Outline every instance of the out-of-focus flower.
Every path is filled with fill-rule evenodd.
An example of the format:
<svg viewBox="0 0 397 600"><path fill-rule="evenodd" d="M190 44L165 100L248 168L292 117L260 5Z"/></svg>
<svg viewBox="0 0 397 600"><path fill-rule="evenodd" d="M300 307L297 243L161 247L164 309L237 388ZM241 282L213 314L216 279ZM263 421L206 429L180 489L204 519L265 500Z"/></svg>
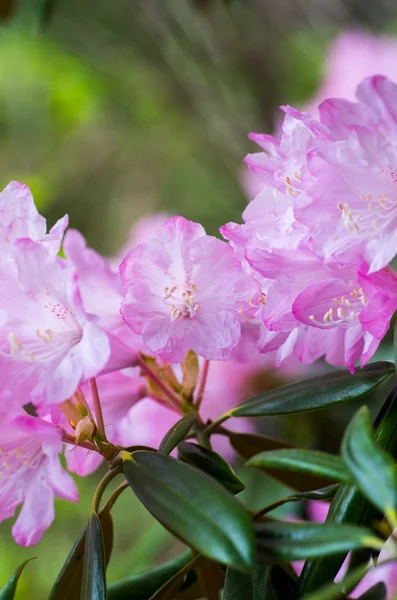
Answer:
<svg viewBox="0 0 397 600"><path fill-rule="evenodd" d="M59 259L51 256L42 245L24 238L14 243L12 265L6 265L0 272L0 350L0 370L2 383L0 393L0 409L10 411L13 406L24 404L30 401L37 405L45 403L51 404L63 401L72 395L79 383L98 374L105 365L109 357L109 344L106 335L84 311L74 270Z"/></svg>
<svg viewBox="0 0 397 600"><path fill-rule="evenodd" d="M229 245L215 238L206 235L202 226L180 217L175 217L168 220L158 231L155 237L146 244L141 244L127 255L120 268L122 279L127 292L121 311L124 318L131 328L142 337L150 351L171 362L182 362L187 351L194 350L198 355L211 360L226 360L240 339L240 326L237 312L245 308L256 287L255 281L243 271L240 262Z"/></svg>
<svg viewBox="0 0 397 600"><path fill-rule="evenodd" d="M0 421L0 521L13 517L17 506L23 505L12 530L13 536L18 543L24 546L37 544L54 519L54 496L75 502L78 498L77 490L72 478L61 466L59 455L62 450L62 433L59 428L38 418L22 415L17 417Z"/></svg>

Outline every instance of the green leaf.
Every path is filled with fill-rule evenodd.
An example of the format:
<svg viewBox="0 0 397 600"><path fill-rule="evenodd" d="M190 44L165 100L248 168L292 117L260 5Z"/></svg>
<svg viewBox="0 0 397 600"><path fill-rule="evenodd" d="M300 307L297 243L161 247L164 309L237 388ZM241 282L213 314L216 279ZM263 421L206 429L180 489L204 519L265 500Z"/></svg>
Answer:
<svg viewBox="0 0 397 600"><path fill-rule="evenodd" d="M192 560L192 552L188 550L176 558L162 565L138 574L127 579L111 584L108 588L108 600L129 600L132 598L135 600L149 600L153 595L158 590Z"/></svg>
<svg viewBox="0 0 397 600"><path fill-rule="evenodd" d="M304 595L305 600L340 600L344 597L343 592L347 589L351 590L354 589L367 573L374 568L379 568L377 567L368 567L367 564L358 567L351 573L349 575L345 576L343 580L337 583L333 582L327 584L307 595Z"/></svg>
<svg viewBox="0 0 397 600"><path fill-rule="evenodd" d="M363 398L372 392L386 379L395 374L394 364L389 362L376 362L365 366L352 375L345 369L338 370L298 382L282 386L244 402L228 413L230 416L241 417L268 416L298 413L323 409L335 405Z"/></svg>
<svg viewBox="0 0 397 600"><path fill-rule="evenodd" d="M83 576L84 551L87 529L86 527L76 542L68 556L58 576L50 593L48 600L76 600L79 596L81 588ZM111 556L113 542L113 523L111 515L108 510L102 510L99 514L99 519L101 523L105 552L105 560L107 566Z"/></svg>
<svg viewBox="0 0 397 600"><path fill-rule="evenodd" d="M339 486L338 484L333 484L333 485L323 488L309 492L298 493L286 497L276 501L271 504L266 506L261 509L256 513L255 518L262 516L289 502L293 502L309 500L314 500L319 501L330 500L335 494Z"/></svg>
<svg viewBox="0 0 397 600"><path fill-rule="evenodd" d="M263 451L269 451L289 448L294 449L293 446L283 441L272 438L250 434L232 432L222 427L222 433L228 437L232 446L241 457L245 459L249 459L254 456ZM315 489L324 487L329 484L329 479L322 477L313 475L308 473L304 474L302 473L298 474L291 471L290 472L279 469L266 470L273 477L287 486L300 492L304 492Z"/></svg>
<svg viewBox="0 0 397 600"><path fill-rule="evenodd" d="M124 472L126 479L137 496L154 517L176 536L203 555L242 571L251 571L254 563L254 538L251 520L247 511L223 486L206 474L192 466L180 462L161 454L144 451L140 451L133 454L130 459L124 460Z"/></svg>
<svg viewBox="0 0 397 600"><path fill-rule="evenodd" d="M272 562L298 560L338 553L363 547L379 547L383 541L376 539L370 529L357 526L328 524L269 521L265 523L258 523L255 527L258 551L260 562Z"/></svg>
<svg viewBox="0 0 397 600"><path fill-rule="evenodd" d="M342 444L342 456L357 486L366 498L381 511L391 518L394 527L397 523L397 465L390 454L375 443L370 414L366 406L359 409L346 429Z"/></svg>
<svg viewBox="0 0 397 600"><path fill-rule="evenodd" d="M296 598L296 584L292 579L280 566L274 565L256 565L253 575L243 574L227 568L223 600L293 600Z"/></svg>
<svg viewBox="0 0 397 600"><path fill-rule="evenodd" d="M228 464L219 454L200 445L188 442L182 442L178 447L178 455L179 459L198 468L213 477L227 489L233 493L236 494L245 489L245 485L238 477L232 468Z"/></svg>
<svg viewBox="0 0 397 600"><path fill-rule="evenodd" d="M158 451L163 454L169 455L176 447L186 436L195 422L197 418L196 414L191 414L183 417L176 423L173 426L165 435L160 443Z"/></svg>
<svg viewBox="0 0 397 600"><path fill-rule="evenodd" d="M13 600L15 595L19 578L24 568L32 559L28 559L20 565L5 584L0 590L0 600Z"/></svg>
<svg viewBox="0 0 397 600"><path fill-rule="evenodd" d="M84 554L83 574L80 597L80 600L107 600L106 581L106 569L103 537L101 525L98 515L94 512L90 516L87 527Z"/></svg>
<svg viewBox="0 0 397 600"><path fill-rule="evenodd" d="M198 563L202 560L202 556L196 556L186 565L179 571L168 581L158 590L152 595L150 600L171 600L175 598L179 591L181 587L185 582L188 574L195 568Z"/></svg>
<svg viewBox="0 0 397 600"><path fill-rule="evenodd" d="M337 456L317 451L295 448L297 449L285 449L263 452L251 458L245 465L250 466L259 467L272 474L272 469L277 469L312 475L332 480L336 482L350 482L351 478L341 458Z"/></svg>
<svg viewBox="0 0 397 600"><path fill-rule="evenodd" d="M358 596L357 600L387 600L387 590L386 585L382 582L378 582L359 597Z"/></svg>

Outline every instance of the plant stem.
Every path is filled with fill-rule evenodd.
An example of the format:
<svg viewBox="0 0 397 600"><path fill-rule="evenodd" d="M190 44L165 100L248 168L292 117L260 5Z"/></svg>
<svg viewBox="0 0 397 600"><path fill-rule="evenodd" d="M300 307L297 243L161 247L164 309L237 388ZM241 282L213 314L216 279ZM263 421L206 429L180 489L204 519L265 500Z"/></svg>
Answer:
<svg viewBox="0 0 397 600"><path fill-rule="evenodd" d="M202 433L206 435L212 434L217 428L220 424L227 420L231 415L231 413L227 412L211 423L207 427Z"/></svg>
<svg viewBox="0 0 397 600"><path fill-rule="evenodd" d="M89 378L89 385L93 402L95 416L96 418L96 423L99 437L105 440L106 438L102 409L99 396L96 380L95 378Z"/></svg>
<svg viewBox="0 0 397 600"><path fill-rule="evenodd" d="M110 497L103 508L102 511L106 511L110 512L110 511L120 495L123 491L129 487L129 485L127 481L125 481L119 485Z"/></svg>
<svg viewBox="0 0 397 600"><path fill-rule="evenodd" d="M182 413L183 411L183 404L179 396L169 385L162 381L146 363L140 355L138 358L138 363L141 368L145 373L155 384L169 399Z"/></svg>
<svg viewBox="0 0 397 600"><path fill-rule="evenodd" d="M77 446L85 448L92 451L98 452L98 450L96 446L92 442L86 441L81 442L77 445L76 442L75 437L71 435L64 431L63 432L62 437L62 441L66 443L70 444L76 447Z"/></svg>
<svg viewBox="0 0 397 600"><path fill-rule="evenodd" d="M200 376L197 389L196 404L198 410L200 406L203 399L205 387L209 369L210 361L206 359L205 358L202 368L200 372Z"/></svg>
<svg viewBox="0 0 397 600"><path fill-rule="evenodd" d="M98 511L101 499L106 488L113 479L120 473L122 469L121 464L120 464L108 471L104 476L99 483L97 488L94 494L92 505L92 511L98 513Z"/></svg>

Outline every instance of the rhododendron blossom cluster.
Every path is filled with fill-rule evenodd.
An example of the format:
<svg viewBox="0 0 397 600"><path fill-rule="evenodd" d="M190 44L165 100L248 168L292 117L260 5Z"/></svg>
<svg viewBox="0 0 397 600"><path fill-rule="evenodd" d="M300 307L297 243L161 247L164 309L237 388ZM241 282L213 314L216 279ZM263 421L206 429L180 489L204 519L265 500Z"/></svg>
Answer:
<svg viewBox="0 0 397 600"><path fill-rule="evenodd" d="M0 195L0 346L0 521L13 516L17 505L24 504L12 531L18 544L35 544L53 519L53 497L77 500L75 484L58 459L65 443L68 470L84 475L94 471L104 458L110 462L123 447L156 445L180 416L202 405L205 419L214 419L244 398L236 396L237 382L267 362L279 366L288 359L310 364L322 357L332 365L348 367L351 372L371 358L385 334L397 303L397 276L391 267L397 241L397 85L378 75L360 83L356 102L331 99L320 104L318 120L287 106L280 136L251 134L263 151L248 156L246 162L261 182L262 190L243 212L243 224L230 223L220 228L224 240L207 235L203 227L182 217L157 217L153 231L148 224L119 261L106 259L88 247L80 232L68 229L66 216L47 233L44 218L38 214L28 187L12 181Z"/></svg>

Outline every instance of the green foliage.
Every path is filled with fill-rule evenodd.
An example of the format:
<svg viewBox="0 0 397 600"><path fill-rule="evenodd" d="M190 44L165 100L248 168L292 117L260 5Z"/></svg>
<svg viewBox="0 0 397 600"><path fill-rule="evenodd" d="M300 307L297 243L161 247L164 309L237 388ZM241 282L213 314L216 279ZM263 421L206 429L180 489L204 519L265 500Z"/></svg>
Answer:
<svg viewBox="0 0 397 600"><path fill-rule="evenodd" d="M287 572L277 565L256 565L253 575L249 575L234 571L228 567L226 576L223 599L226 600L286 600L295 600L297 591L295 582Z"/></svg>
<svg viewBox="0 0 397 600"><path fill-rule="evenodd" d="M167 432L160 444L158 451L163 454L167 455L171 453L175 448L186 436L189 432L191 428L194 424L197 418L195 414L191 414L183 417Z"/></svg>
<svg viewBox="0 0 397 600"><path fill-rule="evenodd" d="M160 454L144 451L138 451L125 461L123 467L125 476L136 495L152 514L175 535L203 555L242 571L251 571L254 563L254 540L251 522L248 514L244 507L227 492L224 487L205 473L191 466Z"/></svg>
<svg viewBox="0 0 397 600"><path fill-rule="evenodd" d="M188 442L184 442L178 445L178 458L183 461L196 467L207 473L219 482L227 489L235 495L245 489L245 484L241 481L232 468L220 455L215 452L200 445Z"/></svg>
<svg viewBox="0 0 397 600"><path fill-rule="evenodd" d="M336 482L350 482L351 478L341 458L333 455L322 452L302 449L294 449L290 448L271 451L263 452L251 458L246 464L252 466L262 468L266 471L274 469L278 469L317 476L332 480Z"/></svg>
<svg viewBox="0 0 397 600"><path fill-rule="evenodd" d="M397 526L397 464L389 453L378 446L375 442L369 410L364 405L356 414L347 428L342 444L342 455L346 465L355 483L364 496L375 506L391 520L393 527Z"/></svg>
<svg viewBox="0 0 397 600"><path fill-rule="evenodd" d="M347 369L338 370L302 381L286 385L246 401L230 411L228 415L236 417L243 417L266 416L289 414L319 410L347 402L364 398L373 392L385 379L390 378L395 374L395 368L393 363L383 362L378 362L367 365L352 376Z"/></svg>
<svg viewBox="0 0 397 600"><path fill-rule="evenodd" d="M17 589L18 580L21 575L23 570L27 564L31 559L29 559L20 565L5 584L0 590L0 600L13 600Z"/></svg>
<svg viewBox="0 0 397 600"><path fill-rule="evenodd" d="M88 521L85 544L84 553L83 575L81 585L80 600L106 600L107 596L106 581L106 571L104 543L101 525L98 515L93 511Z"/></svg>

